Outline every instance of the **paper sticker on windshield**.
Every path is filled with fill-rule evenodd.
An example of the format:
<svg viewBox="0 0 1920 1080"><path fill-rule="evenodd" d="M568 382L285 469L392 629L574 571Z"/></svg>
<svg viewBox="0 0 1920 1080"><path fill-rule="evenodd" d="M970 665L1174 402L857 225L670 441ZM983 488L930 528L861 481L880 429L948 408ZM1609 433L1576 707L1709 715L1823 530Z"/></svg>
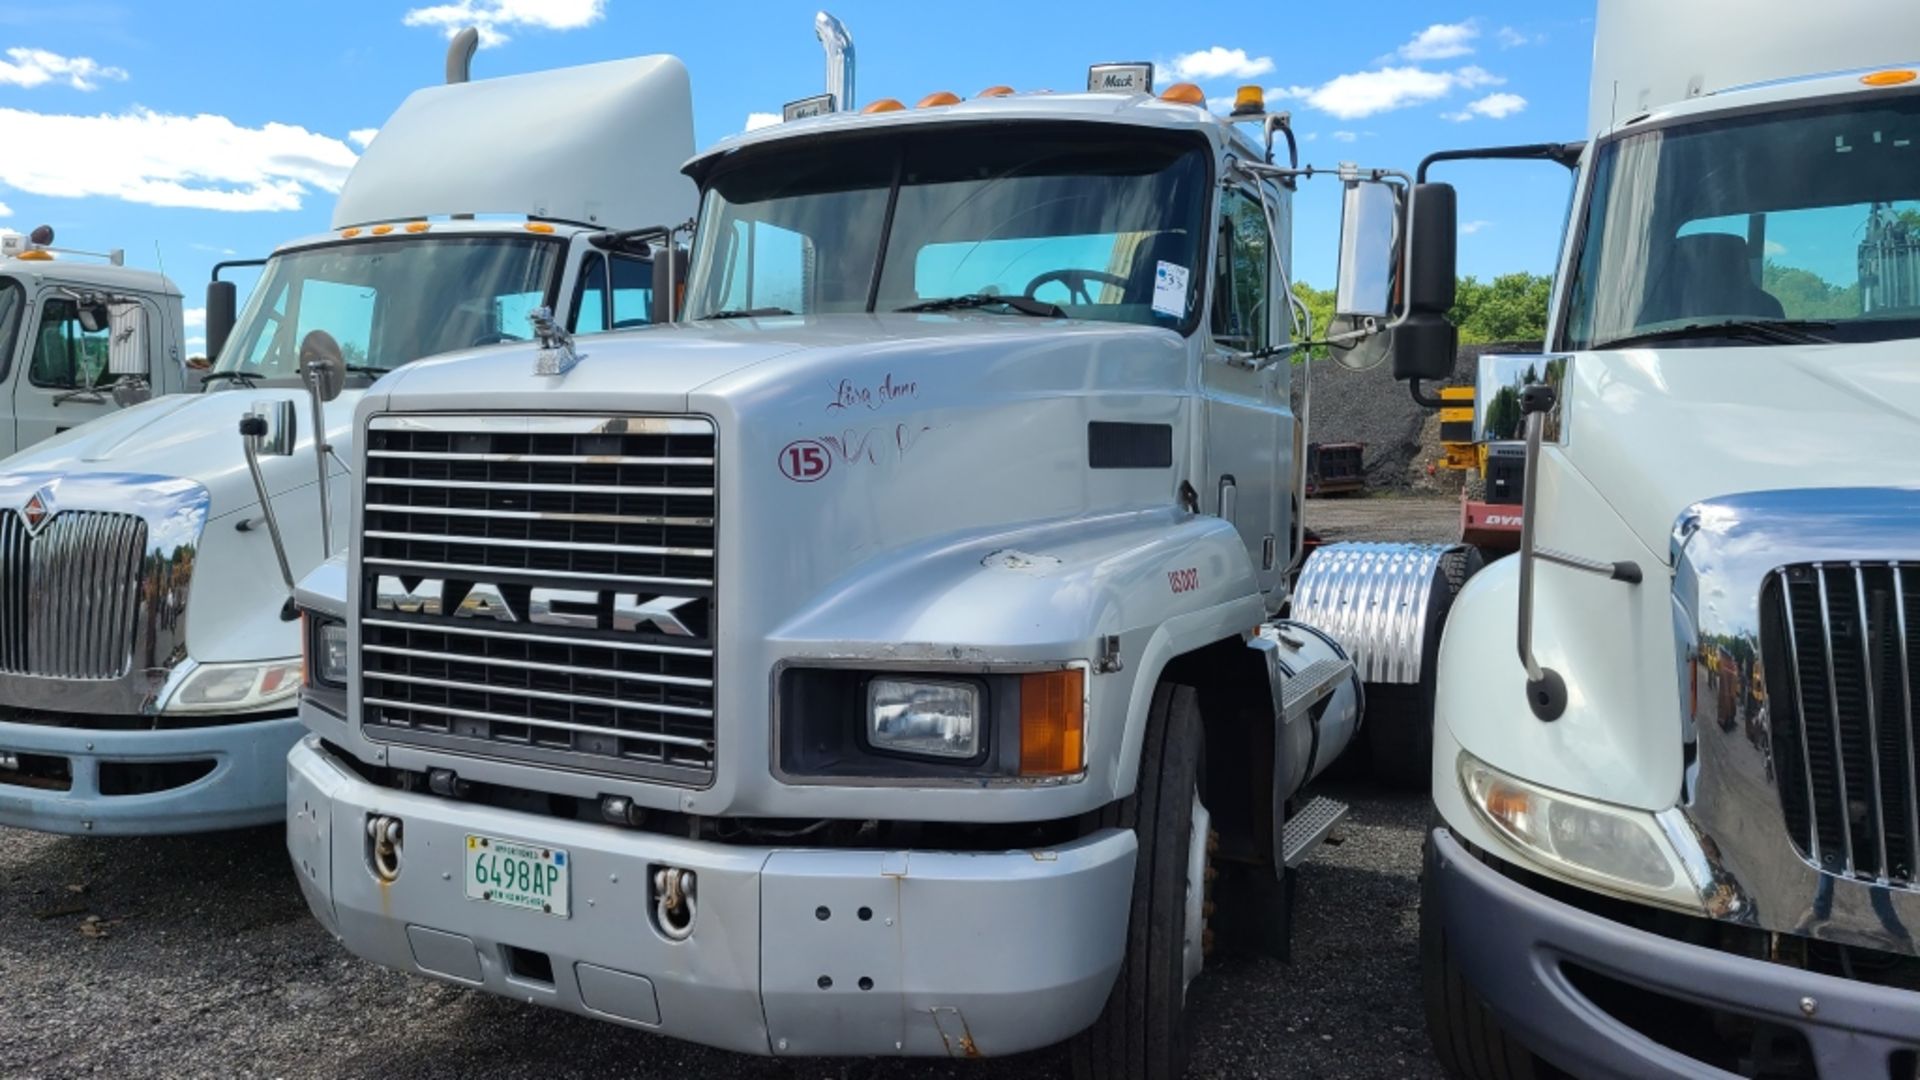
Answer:
<svg viewBox="0 0 1920 1080"><path fill-rule="evenodd" d="M1184 318L1187 296L1188 271L1186 267L1160 260L1157 264L1152 302L1153 311L1177 318Z"/></svg>

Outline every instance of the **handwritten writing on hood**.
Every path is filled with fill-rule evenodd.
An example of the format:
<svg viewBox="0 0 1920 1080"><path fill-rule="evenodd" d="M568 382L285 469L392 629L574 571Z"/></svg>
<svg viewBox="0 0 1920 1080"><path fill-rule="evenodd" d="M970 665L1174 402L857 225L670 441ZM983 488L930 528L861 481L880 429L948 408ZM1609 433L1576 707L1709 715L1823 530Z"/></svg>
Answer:
<svg viewBox="0 0 1920 1080"><path fill-rule="evenodd" d="M833 386L831 399L824 410L831 414L856 409L877 411L898 400L918 397L917 381L897 380L890 372L877 384L867 385L848 379L838 380Z"/></svg>

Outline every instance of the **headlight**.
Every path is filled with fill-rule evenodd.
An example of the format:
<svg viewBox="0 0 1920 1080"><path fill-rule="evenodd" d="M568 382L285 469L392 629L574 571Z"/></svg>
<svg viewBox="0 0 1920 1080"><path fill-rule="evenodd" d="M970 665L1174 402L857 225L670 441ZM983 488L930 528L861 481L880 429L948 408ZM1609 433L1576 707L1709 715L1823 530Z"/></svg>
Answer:
<svg viewBox="0 0 1920 1080"><path fill-rule="evenodd" d="M303 637L305 645L303 682L308 686L319 685L337 689L344 688L347 680L348 655L347 630L344 622L303 611Z"/></svg>
<svg viewBox="0 0 1920 1080"><path fill-rule="evenodd" d="M207 664L196 667L162 710L169 713L242 712L268 708L277 703L290 701L299 690L301 673L298 659L230 664Z"/></svg>
<svg viewBox="0 0 1920 1080"><path fill-rule="evenodd" d="M1458 759L1459 780L1471 806L1499 834L1551 874L1695 912L1703 910L1700 891L1675 848L1673 840L1657 815L1538 787L1508 775L1462 751Z"/></svg>
<svg viewBox="0 0 1920 1080"><path fill-rule="evenodd" d="M981 751L981 700L978 688L972 684L876 677L868 685L867 733L869 745L880 750L942 758L971 759Z"/></svg>

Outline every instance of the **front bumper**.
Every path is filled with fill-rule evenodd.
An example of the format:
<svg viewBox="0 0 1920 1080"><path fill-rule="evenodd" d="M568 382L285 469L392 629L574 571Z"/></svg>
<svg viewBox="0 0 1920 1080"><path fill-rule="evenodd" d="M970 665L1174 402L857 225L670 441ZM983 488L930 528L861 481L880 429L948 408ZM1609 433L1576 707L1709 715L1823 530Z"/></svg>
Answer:
<svg viewBox="0 0 1920 1080"><path fill-rule="evenodd" d="M1583 1077L1698 1077L1727 1075L1700 1061L1654 1042L1602 1009L1571 983L1562 965L1571 963L1656 994L1795 1028L1805 1036L1822 1079L1889 1076L1895 1053L1920 1049L1920 994L1870 985L1725 953L1633 929L1544 896L1475 859L1446 827L1433 831L1425 865L1452 960L1511 1035L1548 1060Z"/></svg>
<svg viewBox="0 0 1920 1080"><path fill-rule="evenodd" d="M283 757L304 731L295 714L268 719L193 728L154 730L103 730L0 722L0 752L65 759L70 771L71 783L64 791L11 783L0 773L0 825L57 833L101 835L158 835L210 831L271 824L284 816ZM211 761L211 771L189 782L134 794L103 794L103 772L117 768Z"/></svg>
<svg viewBox="0 0 1920 1080"><path fill-rule="evenodd" d="M761 848L695 841L400 792L365 782L309 737L288 758L287 843L309 907L352 952L386 966L721 1048L756 1054L977 1056L1007 1054L1055 1043L1090 1025L1108 998L1124 950L1136 841L1129 831L1105 830L1058 849L989 853ZM468 833L521 839L566 850L571 868L572 913L564 919L466 898L464 850ZM672 942L654 928L648 896L651 867L690 869L697 876L698 909L690 937ZM400 874L384 886L370 872L366 822L377 813L403 822ZM545 954L551 981L517 975L508 950Z"/></svg>

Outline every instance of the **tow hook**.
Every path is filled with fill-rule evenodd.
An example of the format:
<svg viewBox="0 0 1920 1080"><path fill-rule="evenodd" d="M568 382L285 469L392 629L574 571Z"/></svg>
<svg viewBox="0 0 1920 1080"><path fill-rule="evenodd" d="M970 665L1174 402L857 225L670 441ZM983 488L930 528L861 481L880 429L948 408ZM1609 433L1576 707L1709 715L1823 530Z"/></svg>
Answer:
<svg viewBox="0 0 1920 1080"><path fill-rule="evenodd" d="M371 866L374 874L380 881L390 883L397 880L401 870L402 824L398 818L382 815L368 817L367 828L370 842Z"/></svg>
<svg viewBox="0 0 1920 1080"><path fill-rule="evenodd" d="M692 935L696 913L696 877L693 871L669 867L655 867L652 876L652 888L654 895L654 921L659 932L672 941L684 941Z"/></svg>

